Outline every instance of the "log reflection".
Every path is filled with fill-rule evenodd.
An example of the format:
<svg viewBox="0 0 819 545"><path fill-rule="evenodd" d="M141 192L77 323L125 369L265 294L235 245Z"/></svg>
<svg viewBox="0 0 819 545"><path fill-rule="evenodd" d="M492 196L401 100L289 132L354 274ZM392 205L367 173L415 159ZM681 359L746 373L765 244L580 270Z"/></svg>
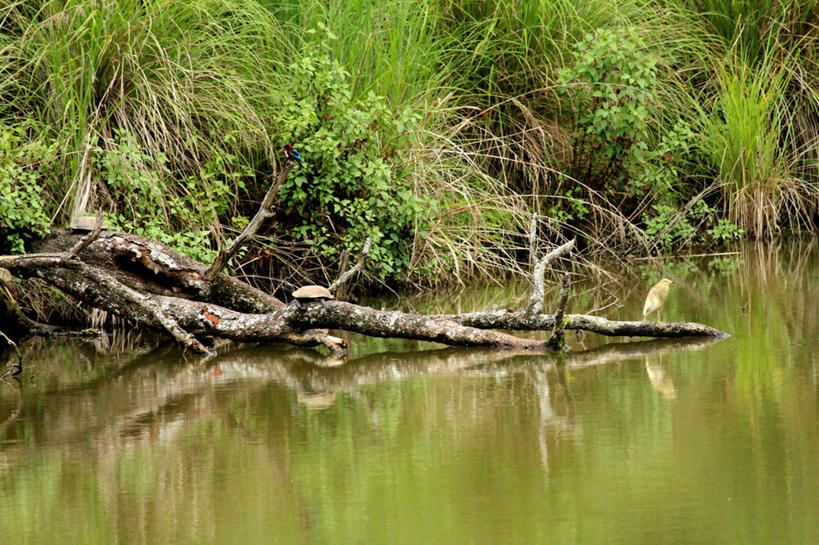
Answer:
<svg viewBox="0 0 819 545"><path fill-rule="evenodd" d="M53 388L47 382L31 387L48 394L47 410L37 409L37 442L83 444L97 453L150 441L169 441L188 425L219 408L219 392L240 381L244 395L276 385L291 392L297 404L321 407L332 405L340 393L355 394L361 387L419 377L459 375L497 376L523 372L537 394L544 427L569 429L573 422L572 398L563 373L568 371L682 350L699 350L717 341L705 339L688 340L661 340L611 344L569 354L538 354L485 350L444 349L408 352L388 352L364 356L340 366L330 366L313 351L275 347L269 348L241 347L207 360L192 359L188 364L179 365L180 354L174 349L160 348L121 362L108 372L95 376L91 367L80 370L93 378L85 382L66 381L63 387ZM0 389L0 407L14 405L1 430L10 440L15 437L13 424L21 414L25 415L22 392L18 383ZM669 377L661 376L662 369L647 363L647 369L652 385L667 396L674 392ZM48 370L40 363L41 371L48 376Z"/></svg>

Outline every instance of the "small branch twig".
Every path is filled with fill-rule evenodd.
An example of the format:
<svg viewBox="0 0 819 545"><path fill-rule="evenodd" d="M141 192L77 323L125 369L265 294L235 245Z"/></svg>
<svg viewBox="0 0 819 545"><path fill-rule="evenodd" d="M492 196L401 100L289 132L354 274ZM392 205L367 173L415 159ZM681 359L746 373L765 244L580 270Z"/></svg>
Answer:
<svg viewBox="0 0 819 545"><path fill-rule="evenodd" d="M525 308L527 314L536 314L542 312L543 305L545 294L544 276L545 270L554 260L570 252L575 247L575 238L568 242L554 249L540 259L536 261L533 274L533 279L534 287L533 292Z"/></svg>
<svg viewBox="0 0 819 545"><path fill-rule="evenodd" d="M1 330L0 331L0 337L2 337L8 343L13 346L17 354L21 364L22 362L22 355L17 344Z"/></svg>
<svg viewBox="0 0 819 545"><path fill-rule="evenodd" d="M271 207L276 196L280 188L293 168L293 161L287 161L279 175L269 189L262 202L258 211L242 232L235 238L227 248L222 249L212 263L206 270L204 274L205 279L212 280L222 271L229 261L245 243L250 238L254 236L260 228L263 222L272 215Z"/></svg>
<svg viewBox="0 0 819 545"><path fill-rule="evenodd" d="M76 256L98 238L102 230L103 224L103 217L101 209L97 214L96 219L96 226L94 230L83 238L74 246L68 252Z"/></svg>
<svg viewBox="0 0 819 545"><path fill-rule="evenodd" d="M371 249L372 240L369 236L365 242L358 260L355 266L345 272L328 287L329 291L334 292L341 286L352 278L356 274L363 269L369 256L370 249Z"/></svg>

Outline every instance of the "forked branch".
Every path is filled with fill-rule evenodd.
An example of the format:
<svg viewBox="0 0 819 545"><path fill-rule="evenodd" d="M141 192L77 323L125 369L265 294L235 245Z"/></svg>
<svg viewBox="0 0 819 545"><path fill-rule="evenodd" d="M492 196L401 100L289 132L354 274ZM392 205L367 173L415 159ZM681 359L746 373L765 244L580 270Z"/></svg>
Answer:
<svg viewBox="0 0 819 545"><path fill-rule="evenodd" d="M533 273L533 280L534 288L529 300L525 308L526 313L532 315L537 314L542 312L545 294L545 282L544 277L546 268L555 260L570 252L575 247L575 239L573 239L555 248L540 259L536 260Z"/></svg>
<svg viewBox="0 0 819 545"><path fill-rule="evenodd" d="M288 161L283 167L281 171L267 192L257 212L245 228L231 243L227 248L223 248L218 254L211 265L207 268L204 274L205 279L211 280L222 271L229 261L249 239L253 237L260 229L264 221L273 215L272 206L279 190L289 174L293 167L293 161Z"/></svg>
<svg viewBox="0 0 819 545"><path fill-rule="evenodd" d="M327 288L334 293L342 286L363 269L369 256L372 240L369 236L363 246L358 261L354 267L345 272Z"/></svg>

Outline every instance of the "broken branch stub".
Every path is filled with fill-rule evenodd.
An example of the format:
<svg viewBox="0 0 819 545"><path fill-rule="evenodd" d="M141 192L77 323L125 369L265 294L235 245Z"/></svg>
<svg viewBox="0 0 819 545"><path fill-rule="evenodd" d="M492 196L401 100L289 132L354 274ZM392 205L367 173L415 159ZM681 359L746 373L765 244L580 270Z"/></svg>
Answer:
<svg viewBox="0 0 819 545"><path fill-rule="evenodd" d="M568 274L564 272L561 284L560 299L557 310L554 317L554 325L552 335L548 342L549 346L553 349L558 350L562 350L566 346L565 342L564 327L564 315L570 293L569 286L569 281Z"/></svg>

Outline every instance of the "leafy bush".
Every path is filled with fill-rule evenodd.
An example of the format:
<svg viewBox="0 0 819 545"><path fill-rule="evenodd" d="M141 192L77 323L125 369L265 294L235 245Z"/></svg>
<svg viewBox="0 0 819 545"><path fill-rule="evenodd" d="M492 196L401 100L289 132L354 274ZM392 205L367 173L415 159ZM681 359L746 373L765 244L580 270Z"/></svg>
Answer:
<svg viewBox="0 0 819 545"><path fill-rule="evenodd" d="M632 168L641 162L639 155L650 148L651 140L649 125L654 115L656 99L653 91L658 83L655 58L645 52L638 34L631 29L617 30L597 29L575 45L575 63L558 71L561 92L569 97L575 135L572 142L573 157L569 172L572 177L601 189L610 189L623 180Z"/></svg>
<svg viewBox="0 0 819 545"><path fill-rule="evenodd" d="M744 235L744 230L726 218L719 218L714 226L706 231L708 235L712 240L719 242L733 242L741 239Z"/></svg>
<svg viewBox="0 0 819 545"><path fill-rule="evenodd" d="M44 200L40 177L41 158L53 156L53 151L48 151L48 147L37 141L28 141L21 136L22 130L0 126L0 253L24 253L24 241L47 235L50 221L46 213L47 208Z"/></svg>
<svg viewBox="0 0 819 545"><path fill-rule="evenodd" d="M381 278L396 277L407 265L416 219L425 207L406 180L407 168L404 163L404 152L410 145L409 131L415 126L417 119L409 112L393 116L382 99L371 92L359 100L353 100L348 74L338 63L331 60L325 44L308 46L291 67L293 71L290 85L280 90L273 100L279 104L277 126L281 129L277 136L281 143L293 143L300 151L304 160L303 169L296 168L280 189L279 199L288 218L285 226L296 239L308 242L317 256L331 260L338 258L343 249L356 253L369 236L373 244L371 254L373 269Z"/></svg>

